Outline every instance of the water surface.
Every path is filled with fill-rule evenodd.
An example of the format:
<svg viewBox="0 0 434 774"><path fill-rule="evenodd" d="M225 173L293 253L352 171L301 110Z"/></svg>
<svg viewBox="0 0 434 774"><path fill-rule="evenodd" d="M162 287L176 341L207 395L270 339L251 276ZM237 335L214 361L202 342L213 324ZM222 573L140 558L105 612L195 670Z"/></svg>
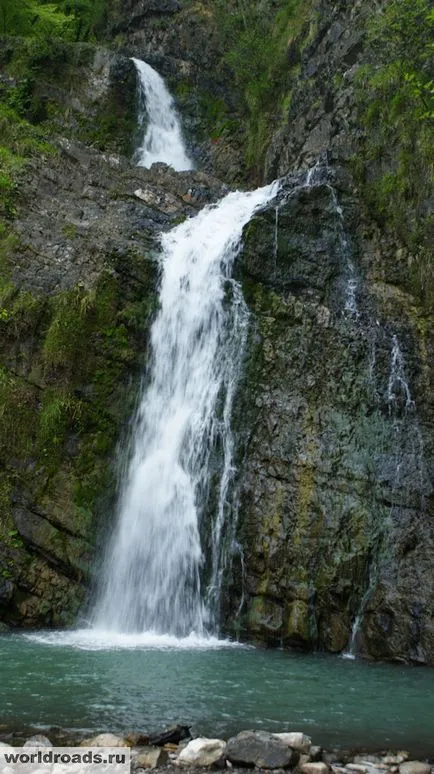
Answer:
<svg viewBox="0 0 434 774"><path fill-rule="evenodd" d="M434 756L434 671L424 668L353 661L327 655L304 655L242 647L223 647L215 640L206 647L195 641L119 639L109 645L95 636L50 634L31 637L16 634L0 636L0 725L14 727L35 724L45 727L54 725L85 733L97 731L156 730L177 722L191 724L195 732L225 737L246 728L276 731L303 730L311 735L315 743L327 746L409 749L413 755Z"/></svg>

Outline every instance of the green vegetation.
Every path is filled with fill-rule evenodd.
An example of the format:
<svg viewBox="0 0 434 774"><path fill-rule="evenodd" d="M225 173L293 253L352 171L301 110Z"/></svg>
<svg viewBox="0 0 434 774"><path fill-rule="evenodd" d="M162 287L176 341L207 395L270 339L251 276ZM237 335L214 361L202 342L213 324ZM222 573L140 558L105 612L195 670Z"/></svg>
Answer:
<svg viewBox="0 0 434 774"><path fill-rule="evenodd" d="M245 155L247 166L259 174L272 131L280 119L298 69L301 42L308 30L306 23L310 16L312 3L299 0L279 0L272 4L253 3L248 5L240 0L234 3L229 0L216 0L214 13L225 51L224 62L232 71L241 96L240 114L247 117L246 133L247 137ZM224 121L224 115L220 107L217 120Z"/></svg>
<svg viewBox="0 0 434 774"><path fill-rule="evenodd" d="M392 0L385 8L384 12L374 17L368 26L368 53L373 63L362 68L359 72L360 119L366 130L361 156L355 163L355 170L363 186L367 200L382 223L394 229L415 258L410 269L412 276L412 290L429 303L432 290L432 266L430 261L428 200L432 182L433 151L434 89L433 73L430 67L433 52L434 14L429 0Z"/></svg>
<svg viewBox="0 0 434 774"><path fill-rule="evenodd" d="M4 35L14 35L41 38L62 38L73 41L95 39L101 31L105 22L106 8L107 4L106 0L58 0L54 2L44 2L44 0L0 0L0 33Z"/></svg>
<svg viewBox="0 0 434 774"><path fill-rule="evenodd" d="M0 101L0 217L12 218L16 213L16 201L18 193L18 186L17 181L19 173L29 158L48 154L53 152L53 148L47 143L41 131L20 116L17 108L12 105L17 102L16 95L16 90L11 90L4 101ZM5 223L0 231L0 240L6 236L6 228Z"/></svg>

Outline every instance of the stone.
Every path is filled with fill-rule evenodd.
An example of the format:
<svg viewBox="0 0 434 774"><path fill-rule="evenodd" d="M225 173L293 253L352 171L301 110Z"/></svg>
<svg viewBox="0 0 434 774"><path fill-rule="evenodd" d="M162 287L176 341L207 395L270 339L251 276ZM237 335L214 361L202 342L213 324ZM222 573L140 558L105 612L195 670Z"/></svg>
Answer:
<svg viewBox="0 0 434 774"><path fill-rule="evenodd" d="M128 746L126 739L111 733L104 733L96 736L92 738L85 740L81 742L80 746L85 747L124 747Z"/></svg>
<svg viewBox="0 0 434 774"><path fill-rule="evenodd" d="M226 742L219 739L197 738L188 743L188 745L183 749L178 757L177 761L180 765L187 766L202 766L207 767L215 764L223 758L226 750Z"/></svg>
<svg viewBox="0 0 434 774"><path fill-rule="evenodd" d="M169 754L164 748L156 746L148 746L139 748L132 753L132 765L134 769L154 769L167 763L169 758Z"/></svg>
<svg viewBox="0 0 434 774"><path fill-rule="evenodd" d="M353 763L349 763L346 767L349 771L356 772L356 774L366 774L368 770L368 765L364 764Z"/></svg>
<svg viewBox="0 0 434 774"><path fill-rule="evenodd" d="M402 763L399 767L399 774L431 774L431 767L429 764L419 761L407 761L409 762Z"/></svg>
<svg viewBox="0 0 434 774"><path fill-rule="evenodd" d="M24 743L23 747L29 748L30 747L53 747L52 743L46 736L42 735L35 735L30 738Z"/></svg>
<svg viewBox="0 0 434 774"><path fill-rule="evenodd" d="M309 754L312 743L311 738L301 732L289 732L287 733L282 733L272 734L277 738L281 740L285 745L305 754Z"/></svg>
<svg viewBox="0 0 434 774"><path fill-rule="evenodd" d="M287 768L296 764L298 760L298 754L295 750L284 743L273 734L263 731L244 731L228 740L226 751L226 755L229 761L235 765L248 766L254 766L267 769Z"/></svg>
<svg viewBox="0 0 434 774"><path fill-rule="evenodd" d="M301 772L304 774L328 774L329 768L326 763L322 762L311 762L301 765Z"/></svg>

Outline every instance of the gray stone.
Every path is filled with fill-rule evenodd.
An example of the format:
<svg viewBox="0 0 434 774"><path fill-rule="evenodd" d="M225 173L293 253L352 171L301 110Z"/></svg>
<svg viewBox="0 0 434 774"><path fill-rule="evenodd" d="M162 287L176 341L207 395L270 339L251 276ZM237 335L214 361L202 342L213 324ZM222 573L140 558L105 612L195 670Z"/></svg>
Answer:
<svg viewBox="0 0 434 774"><path fill-rule="evenodd" d="M243 731L228 741L226 751L226 755L229 761L235 765L248 766L255 766L259 768L273 769L290 767L296 764L298 760L298 753L290 747L285 744L273 734L263 731Z"/></svg>

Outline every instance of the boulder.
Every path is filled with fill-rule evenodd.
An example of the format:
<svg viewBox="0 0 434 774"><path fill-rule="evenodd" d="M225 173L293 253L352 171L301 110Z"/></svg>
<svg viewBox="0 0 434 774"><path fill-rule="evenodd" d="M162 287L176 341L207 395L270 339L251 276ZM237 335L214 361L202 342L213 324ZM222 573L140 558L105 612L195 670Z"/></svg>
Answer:
<svg viewBox="0 0 434 774"><path fill-rule="evenodd" d="M215 764L223 758L226 750L226 742L219 739L197 738L188 743L178 756L177 763L184 766L202 766L206 767Z"/></svg>
<svg viewBox="0 0 434 774"><path fill-rule="evenodd" d="M30 738L24 743L23 747L27 748L42 747L53 747L52 743L46 736L38 734Z"/></svg>
<svg viewBox="0 0 434 774"><path fill-rule="evenodd" d="M296 750L300 753L309 754L312 743L312 739L301 732L289 732L285 733L272 734L281 741L287 746L292 748Z"/></svg>
<svg viewBox="0 0 434 774"><path fill-rule="evenodd" d="M299 757L297 752L283 742L273 734L265 731L244 731L228 740L226 751L226 757L232 764L244 766L254 766L267 769L286 768L293 766L297 763Z"/></svg>
<svg viewBox="0 0 434 774"><path fill-rule="evenodd" d="M426 763L418 761L407 761L409 762L402 763L399 767L399 774L431 774L431 766Z"/></svg>
<svg viewBox="0 0 434 774"><path fill-rule="evenodd" d="M85 747L125 747L129 746L125 738L116 735L111 733L104 733L96 736L92 738L85 740L81 742L80 746Z"/></svg>
<svg viewBox="0 0 434 774"><path fill-rule="evenodd" d="M161 747L148 745L133 751L132 756L132 767L135 769L154 769L167 763L169 757L168 752Z"/></svg>

